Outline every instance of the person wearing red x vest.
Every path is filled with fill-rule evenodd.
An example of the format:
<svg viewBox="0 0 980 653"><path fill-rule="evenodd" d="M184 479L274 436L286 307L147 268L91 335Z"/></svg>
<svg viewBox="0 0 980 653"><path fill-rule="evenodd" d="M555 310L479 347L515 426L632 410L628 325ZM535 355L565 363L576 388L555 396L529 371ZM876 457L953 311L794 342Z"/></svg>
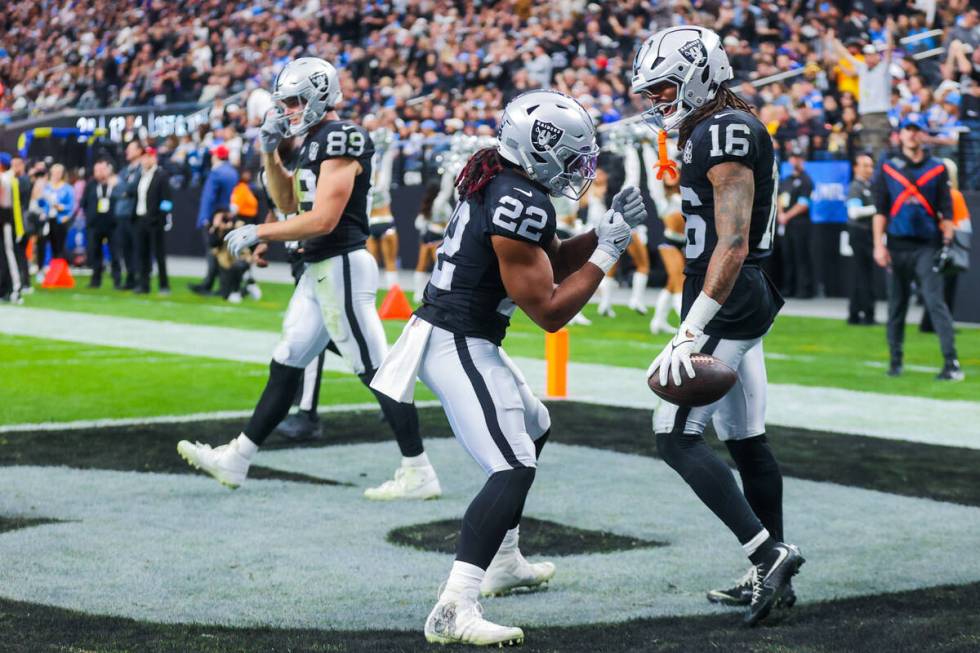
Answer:
<svg viewBox="0 0 980 653"><path fill-rule="evenodd" d="M943 369L937 376L937 380L962 380L964 376L957 359L952 318L944 299L941 274L934 267L934 261L941 247L949 243L953 237L952 202L948 171L940 159L929 156L920 143L924 125L915 113L901 120L899 128L900 152L883 160L873 180L873 191L878 212L873 219L874 257L877 264L890 270L888 290L889 302L887 337L891 359L888 376L897 376L902 373L904 333L912 280L916 280L939 339L944 361Z"/></svg>

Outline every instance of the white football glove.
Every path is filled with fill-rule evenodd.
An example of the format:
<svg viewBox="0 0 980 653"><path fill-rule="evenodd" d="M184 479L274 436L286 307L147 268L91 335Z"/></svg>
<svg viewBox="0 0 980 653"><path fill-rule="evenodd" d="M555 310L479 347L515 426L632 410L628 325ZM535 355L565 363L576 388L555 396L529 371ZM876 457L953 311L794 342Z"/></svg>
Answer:
<svg viewBox="0 0 980 653"><path fill-rule="evenodd" d="M634 186L628 186L622 188L614 197L611 204L611 208L622 215L625 222L633 229L645 223L647 215L647 212L639 189Z"/></svg>
<svg viewBox="0 0 980 653"><path fill-rule="evenodd" d="M264 120L261 126L259 135L262 151L268 154L273 153L278 147L280 143L287 133L288 121L281 107L275 106L267 112Z"/></svg>
<svg viewBox="0 0 980 653"><path fill-rule="evenodd" d="M702 291L691 306L675 335L660 354L656 357L647 370L648 379L659 370L659 381L662 386L667 386L669 376L676 387L683 383L680 372L682 365L689 378L695 378L695 373L690 355L699 352L703 343L702 337L706 326L720 310L721 305Z"/></svg>
<svg viewBox="0 0 980 653"><path fill-rule="evenodd" d="M631 230L621 214L613 209L609 209L599 222L595 228L598 240L596 249L601 251L618 260L628 247L631 237Z"/></svg>
<svg viewBox="0 0 980 653"><path fill-rule="evenodd" d="M232 257L238 258L244 250L253 247L259 243L260 239L257 233L258 225L246 225L233 230L226 235L224 240Z"/></svg>
<svg viewBox="0 0 980 653"><path fill-rule="evenodd" d="M700 348L699 342L703 332L682 323L675 335L660 354L656 357L647 370L647 379L659 371L659 381L662 386L666 386L668 382L668 376L672 377L675 386L680 386L682 382L680 371L682 366L686 371L689 378L695 378L695 373L691 359L691 355L698 352Z"/></svg>
<svg viewBox="0 0 980 653"><path fill-rule="evenodd" d="M414 225L417 231L420 235L424 235L427 231L428 227L428 221L424 215L420 214L416 217Z"/></svg>

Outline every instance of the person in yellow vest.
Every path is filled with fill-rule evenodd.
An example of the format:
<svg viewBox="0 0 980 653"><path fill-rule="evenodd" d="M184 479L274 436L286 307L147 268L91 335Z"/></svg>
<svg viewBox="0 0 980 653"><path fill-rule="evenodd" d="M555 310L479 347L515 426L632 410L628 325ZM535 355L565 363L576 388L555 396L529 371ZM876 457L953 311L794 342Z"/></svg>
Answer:
<svg viewBox="0 0 980 653"><path fill-rule="evenodd" d="M33 293L29 267L28 246L35 233L33 222L30 218L29 209L32 187L31 179L27 172L25 159L19 154L15 153L11 158L11 166L8 172L12 179L11 187L14 235L14 253L17 261L21 284L21 295Z"/></svg>

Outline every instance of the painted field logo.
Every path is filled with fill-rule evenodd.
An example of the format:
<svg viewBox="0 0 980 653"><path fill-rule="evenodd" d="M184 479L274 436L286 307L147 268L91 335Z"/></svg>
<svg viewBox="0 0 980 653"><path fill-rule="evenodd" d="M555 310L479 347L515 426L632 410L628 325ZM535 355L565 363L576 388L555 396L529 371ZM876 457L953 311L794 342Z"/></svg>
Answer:
<svg viewBox="0 0 980 653"><path fill-rule="evenodd" d="M532 146L538 151L543 152L551 149L558 143L565 131L551 123L535 120L531 129L531 138Z"/></svg>

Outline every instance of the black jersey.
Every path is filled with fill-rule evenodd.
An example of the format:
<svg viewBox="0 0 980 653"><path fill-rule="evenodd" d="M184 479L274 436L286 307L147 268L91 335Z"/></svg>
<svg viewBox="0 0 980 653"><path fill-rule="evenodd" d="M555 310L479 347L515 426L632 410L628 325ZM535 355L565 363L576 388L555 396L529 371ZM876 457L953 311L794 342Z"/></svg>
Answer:
<svg viewBox="0 0 980 653"><path fill-rule="evenodd" d="M294 174L299 212L312 210L321 164L326 160L334 158L353 158L361 164L362 171L355 179L353 190L339 222L331 233L306 240L302 244L304 259L308 262L315 262L363 248L368 236L368 209L372 170L372 159L375 149L369 134L365 129L347 120L329 120L315 127L305 139L300 149Z"/></svg>
<svg viewBox="0 0 980 653"><path fill-rule="evenodd" d="M731 294L717 315L706 328L707 334L723 338L746 339L761 336L768 330L783 301L759 266L761 261L771 253L776 222L776 192L778 188L778 173L771 139L764 125L751 113L734 109L726 109L698 123L683 149L680 187L687 240L685 252L684 316L702 288L709 261L717 244L713 186L707 175L711 168L723 162L739 162L750 168L754 176L754 193L749 238L749 252Z"/></svg>
<svg viewBox="0 0 980 653"><path fill-rule="evenodd" d="M511 169L504 169L481 192L458 204L445 230L443 244L439 247L431 279L424 292L423 305L415 312L418 316L435 325L458 334L486 339L500 345L516 306L507 296L500 274L498 259L492 245L491 236L498 235L546 248L555 237L556 217L549 195L543 188Z"/></svg>

